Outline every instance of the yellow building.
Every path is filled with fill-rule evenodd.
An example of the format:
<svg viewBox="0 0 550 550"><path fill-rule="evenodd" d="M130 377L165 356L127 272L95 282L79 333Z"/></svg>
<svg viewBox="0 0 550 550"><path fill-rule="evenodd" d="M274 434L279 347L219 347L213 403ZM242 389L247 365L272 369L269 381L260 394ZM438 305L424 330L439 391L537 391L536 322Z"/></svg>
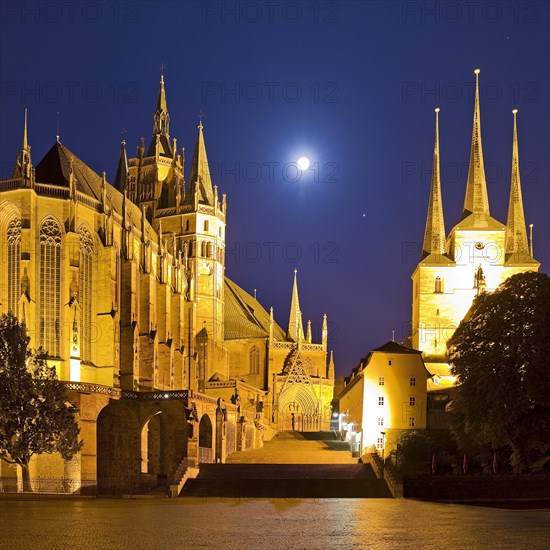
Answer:
<svg viewBox="0 0 550 550"><path fill-rule="evenodd" d="M391 341L371 351L359 364L345 380L345 386L338 397L340 416L340 428L353 447L363 453L384 450L388 452L395 448L399 436L406 430L426 429L427 403L427 379L431 376L424 364L421 352Z"/></svg>
<svg viewBox="0 0 550 550"><path fill-rule="evenodd" d="M428 371L435 376L429 382L429 390L451 386L454 382L446 360L447 342L469 309L475 296L480 292L494 290L505 280L514 274L531 270L537 271L540 264L533 256L533 248L527 237L521 190L516 116L518 110L514 110L511 183L508 216L506 226L493 218L490 214L484 167L480 121L479 72L476 68L476 85L470 161L462 219L455 225L446 237L441 192L438 118L440 109L436 109L436 127L431 188L421 260L412 275L413 286L411 343L413 348L422 350Z"/></svg>
<svg viewBox="0 0 550 550"><path fill-rule="evenodd" d="M175 139L171 139L164 81L162 77L153 120L153 135L147 151L142 138L135 158L127 159L126 145L123 141L113 186L104 173L99 176L58 139L35 168L32 162L25 115L22 146L12 178L0 181L0 234L2 250L0 277L0 313L11 311L25 322L33 347L43 346L77 409L84 449L68 464L58 456L42 456L31 463L31 476L73 480L73 486L91 485L90 491L112 491L127 483L142 486L144 481L180 484L186 470L202 462L221 461L232 451L259 446L280 429L328 430L334 380L334 364L327 365L328 322L324 318L322 342L312 343L310 323L304 337L295 273L288 332L284 332L258 301L225 276L226 198L211 181L202 122L198 126L195 150L186 184L183 149L178 155ZM16 472L0 460L0 475L16 480Z"/></svg>

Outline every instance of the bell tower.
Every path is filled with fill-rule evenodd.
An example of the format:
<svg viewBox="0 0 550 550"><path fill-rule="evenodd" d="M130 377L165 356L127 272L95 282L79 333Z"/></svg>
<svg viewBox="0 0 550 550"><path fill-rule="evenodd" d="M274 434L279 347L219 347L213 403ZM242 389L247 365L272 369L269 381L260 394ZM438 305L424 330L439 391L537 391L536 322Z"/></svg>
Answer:
<svg viewBox="0 0 550 550"><path fill-rule="evenodd" d="M177 154L177 139L170 140L169 130L170 116L168 111L164 79L161 73L159 91L153 118L153 133L148 149L145 149L145 141L143 137L137 148L137 157L128 161L128 183L127 188L129 200L145 209L148 221L152 223L153 219L163 215L163 210L178 208L183 196L184 180L184 150Z"/></svg>

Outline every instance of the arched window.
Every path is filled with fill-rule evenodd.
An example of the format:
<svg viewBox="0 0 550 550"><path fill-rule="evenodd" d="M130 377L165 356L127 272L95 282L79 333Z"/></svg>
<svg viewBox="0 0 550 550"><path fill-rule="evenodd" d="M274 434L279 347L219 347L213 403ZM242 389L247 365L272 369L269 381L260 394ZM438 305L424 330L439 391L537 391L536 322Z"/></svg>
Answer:
<svg viewBox="0 0 550 550"><path fill-rule="evenodd" d="M259 374L260 370L260 363L259 352L258 348L254 345L249 352L249 374Z"/></svg>
<svg viewBox="0 0 550 550"><path fill-rule="evenodd" d="M60 299L61 283L60 279L61 273L61 249L62 237L60 225L54 218L50 217L45 219L41 226L40 235L40 343L50 357L60 357Z"/></svg>
<svg viewBox="0 0 550 550"><path fill-rule="evenodd" d="M208 232L209 230L209 222L208 220L204 220L204 232Z"/></svg>
<svg viewBox="0 0 550 550"><path fill-rule="evenodd" d="M443 281L440 276L436 276L435 279L435 285L434 292L437 293L442 293L443 291Z"/></svg>
<svg viewBox="0 0 550 550"><path fill-rule="evenodd" d="M87 228L82 227L79 229L80 245L80 257L79 280L78 290L79 292L78 301L80 306L81 316L81 327L80 331L81 349L80 348L81 360L92 362L91 351L92 323L92 279L93 239Z"/></svg>
<svg viewBox="0 0 550 550"><path fill-rule="evenodd" d="M213 245L211 242L207 244L207 257L212 258L213 258Z"/></svg>
<svg viewBox="0 0 550 550"><path fill-rule="evenodd" d="M206 242L202 241L201 246L201 255L202 257L206 257Z"/></svg>
<svg viewBox="0 0 550 550"><path fill-rule="evenodd" d="M7 227L7 247L8 289L8 310L17 316L18 314L18 301L21 295L20 261L21 259L21 222L20 218L14 218L9 223Z"/></svg>

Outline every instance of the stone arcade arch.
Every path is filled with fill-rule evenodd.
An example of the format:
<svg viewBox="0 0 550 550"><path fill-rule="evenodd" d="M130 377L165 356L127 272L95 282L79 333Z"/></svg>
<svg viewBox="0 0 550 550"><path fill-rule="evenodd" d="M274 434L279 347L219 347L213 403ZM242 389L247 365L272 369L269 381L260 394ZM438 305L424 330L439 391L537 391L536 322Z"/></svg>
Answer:
<svg viewBox="0 0 550 550"><path fill-rule="evenodd" d="M188 449L188 425L183 401L178 400L158 401L154 400L140 402L123 400L119 401L112 400L98 415L97 426L97 472L99 493L144 492L167 488L171 478L187 455Z"/></svg>
<svg viewBox="0 0 550 550"><path fill-rule="evenodd" d="M140 434L137 410L119 401L111 401L100 413L97 420L97 477L98 493L105 493L110 494L132 491L140 476Z"/></svg>
<svg viewBox="0 0 550 550"><path fill-rule="evenodd" d="M203 414L199 423L199 452L198 454L200 463L209 463L213 462L212 450L213 436L212 423L208 414Z"/></svg>

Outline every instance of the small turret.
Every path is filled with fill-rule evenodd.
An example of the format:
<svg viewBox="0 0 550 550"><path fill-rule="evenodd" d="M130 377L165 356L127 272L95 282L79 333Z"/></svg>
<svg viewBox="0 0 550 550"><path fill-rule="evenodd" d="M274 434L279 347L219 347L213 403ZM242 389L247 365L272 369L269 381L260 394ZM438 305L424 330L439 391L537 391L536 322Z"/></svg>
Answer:
<svg viewBox="0 0 550 550"><path fill-rule="evenodd" d="M322 345L325 351L326 351L328 343L328 328L327 315L325 314L323 315L322 332Z"/></svg>
<svg viewBox="0 0 550 550"><path fill-rule="evenodd" d="M330 380L334 380L335 376L335 372L333 355L333 351L331 349L328 370L328 377Z"/></svg>
<svg viewBox="0 0 550 550"><path fill-rule="evenodd" d="M114 185L116 189L122 193L127 190L128 172L128 162L126 150L126 141L122 139L121 144L121 149L115 177Z"/></svg>
<svg viewBox="0 0 550 550"><path fill-rule="evenodd" d="M19 153L13 175L13 179L20 178L24 180L25 186L34 187L34 171L31 159L31 148L28 143L27 134L27 109L24 110L24 124L21 151Z"/></svg>

